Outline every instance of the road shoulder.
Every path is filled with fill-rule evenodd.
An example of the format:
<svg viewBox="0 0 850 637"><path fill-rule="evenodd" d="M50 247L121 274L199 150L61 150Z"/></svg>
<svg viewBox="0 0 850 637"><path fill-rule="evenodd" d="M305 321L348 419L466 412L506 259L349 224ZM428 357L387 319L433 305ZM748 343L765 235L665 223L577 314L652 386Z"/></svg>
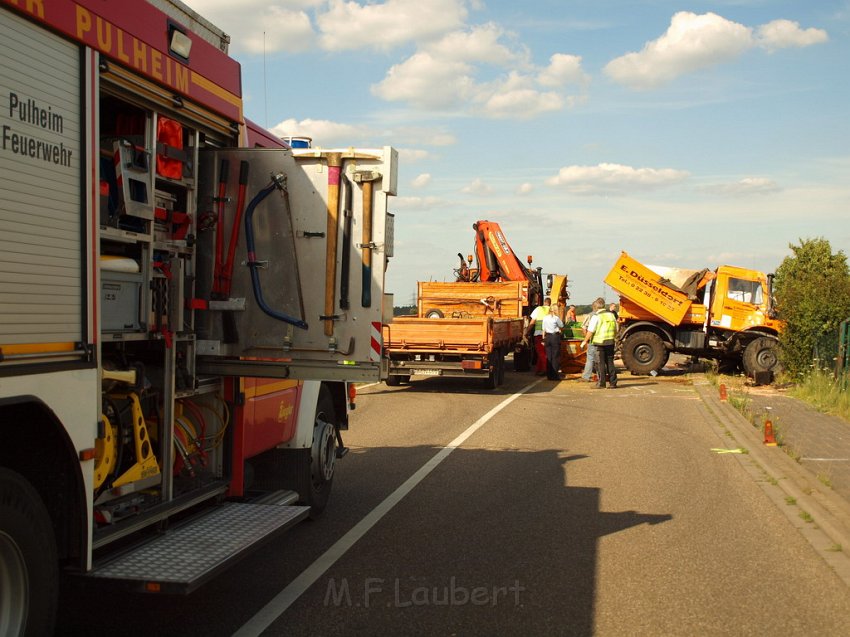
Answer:
<svg viewBox="0 0 850 637"><path fill-rule="evenodd" d="M768 496L846 584L850 587L850 504L836 492L822 484L816 475L783 452L782 448L765 446L761 430L756 428L729 403L721 400L718 390L707 381L698 381L693 384L706 409L707 421L711 423L726 448L736 450L741 449L746 452L734 454L743 467L754 479Z"/></svg>

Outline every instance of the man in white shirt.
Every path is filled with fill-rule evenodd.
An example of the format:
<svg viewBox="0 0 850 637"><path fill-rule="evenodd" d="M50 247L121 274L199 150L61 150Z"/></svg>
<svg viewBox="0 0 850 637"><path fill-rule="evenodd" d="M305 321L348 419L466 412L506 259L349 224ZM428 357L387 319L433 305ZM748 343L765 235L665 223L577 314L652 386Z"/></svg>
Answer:
<svg viewBox="0 0 850 637"><path fill-rule="evenodd" d="M562 331L564 324L559 315L559 309L557 304L552 304L547 315L543 318L542 325L544 348L546 353L547 369L547 378L550 380L559 380L560 354Z"/></svg>

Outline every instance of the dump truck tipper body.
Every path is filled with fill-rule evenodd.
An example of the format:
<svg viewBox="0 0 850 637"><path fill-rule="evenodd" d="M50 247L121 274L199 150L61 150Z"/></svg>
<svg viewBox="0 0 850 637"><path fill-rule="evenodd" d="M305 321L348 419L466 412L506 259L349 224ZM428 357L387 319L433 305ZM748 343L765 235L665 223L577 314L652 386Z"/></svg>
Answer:
<svg viewBox="0 0 850 637"><path fill-rule="evenodd" d="M624 252L604 280L620 295L619 330L618 341L624 365L634 374L655 373L665 365L671 351L741 364L748 375L769 375L778 369L778 336L783 323L775 317L769 276L756 270L724 265L713 271L706 269L696 271L644 265Z"/></svg>

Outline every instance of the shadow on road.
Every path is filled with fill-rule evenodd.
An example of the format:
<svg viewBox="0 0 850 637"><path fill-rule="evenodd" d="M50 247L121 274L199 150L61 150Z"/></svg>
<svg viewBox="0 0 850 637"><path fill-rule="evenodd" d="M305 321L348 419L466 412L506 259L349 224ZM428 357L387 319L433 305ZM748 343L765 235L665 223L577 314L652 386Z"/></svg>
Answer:
<svg viewBox="0 0 850 637"><path fill-rule="evenodd" d="M672 520L672 515L633 511L600 511L600 488L569 486L570 465L588 456L564 455L556 451L488 450L459 448L441 464L347 554L312 587L308 594L287 612L275 634L300 635L393 634L416 635L593 635L599 539L644 524L657 524ZM411 449L382 448L365 452L361 460L377 467L395 464L394 456L405 457ZM316 617L319 607L326 617Z"/></svg>
<svg viewBox="0 0 850 637"><path fill-rule="evenodd" d="M270 635L593 635L599 538L644 524L658 524L672 519L672 515L632 511L600 511L600 488L570 486L570 466L587 458L583 455L565 455L557 451L491 450L457 448L314 583L265 634ZM79 634L95 628L107 634L148 635L153 625L159 635L205 634L211 636L232 634L411 475L440 448L420 447L360 449L346 461L344 482L338 482L329 508L318 522L302 524L187 597L144 596L96 588L64 587L58 627L67 634Z"/></svg>

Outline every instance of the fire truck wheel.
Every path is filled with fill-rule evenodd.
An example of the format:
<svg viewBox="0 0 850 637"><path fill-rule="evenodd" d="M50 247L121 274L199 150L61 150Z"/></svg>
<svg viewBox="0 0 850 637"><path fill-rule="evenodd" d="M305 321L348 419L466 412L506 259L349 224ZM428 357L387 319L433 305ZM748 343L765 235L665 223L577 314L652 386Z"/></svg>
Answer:
<svg viewBox="0 0 850 637"><path fill-rule="evenodd" d="M632 374L645 375L655 371L659 371L665 364L669 356L662 340L656 333L645 331L641 331L627 336L622 343L622 359L625 366Z"/></svg>
<svg viewBox="0 0 850 637"><path fill-rule="evenodd" d="M326 387L322 387L319 394L315 416L312 448L295 450L293 459L294 487L299 494L301 503L311 507L310 517L314 519L321 515L327 504L331 490L334 475L337 445L336 438L336 418L332 399L329 391Z"/></svg>
<svg viewBox="0 0 850 637"><path fill-rule="evenodd" d="M752 376L758 372L778 371L778 344L775 339L767 337L759 337L748 344L744 351L742 359L744 370L747 375Z"/></svg>
<svg viewBox="0 0 850 637"><path fill-rule="evenodd" d="M385 381L386 385L391 386L396 386L400 385L401 381L401 376L397 375L388 375Z"/></svg>
<svg viewBox="0 0 850 637"><path fill-rule="evenodd" d="M58 594L58 566L55 539L49 514L35 489L19 474L10 470L0 468L0 630L4 634L19 635L43 635L52 634Z"/></svg>

